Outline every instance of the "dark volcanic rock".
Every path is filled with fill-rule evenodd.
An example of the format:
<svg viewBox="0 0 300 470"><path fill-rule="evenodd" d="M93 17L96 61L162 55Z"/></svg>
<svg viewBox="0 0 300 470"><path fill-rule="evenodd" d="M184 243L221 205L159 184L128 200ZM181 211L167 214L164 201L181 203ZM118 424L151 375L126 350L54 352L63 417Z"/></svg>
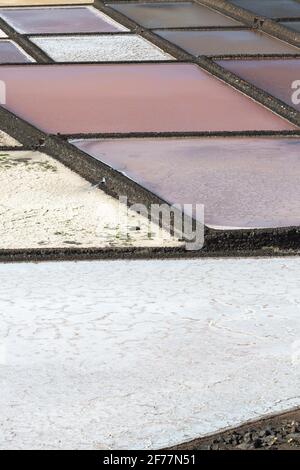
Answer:
<svg viewBox="0 0 300 470"><path fill-rule="evenodd" d="M189 443L177 446L171 449L182 450L276 450L300 450L300 410L288 413L268 419L258 421L249 425L245 425L230 431L223 432L209 438L197 439ZM280 417L290 415L290 419Z"/></svg>

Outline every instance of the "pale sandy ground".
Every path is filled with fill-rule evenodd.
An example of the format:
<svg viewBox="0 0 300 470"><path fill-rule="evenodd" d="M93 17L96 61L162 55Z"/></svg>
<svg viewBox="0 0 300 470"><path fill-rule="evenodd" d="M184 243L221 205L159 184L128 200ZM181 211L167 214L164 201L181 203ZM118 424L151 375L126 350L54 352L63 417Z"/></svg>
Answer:
<svg viewBox="0 0 300 470"><path fill-rule="evenodd" d="M149 224L145 218L132 211L128 211L128 229L127 236L122 229L124 218L127 212L126 206L109 196L99 189L91 186L88 182L58 162L46 155L36 152L13 151L15 152L0 152L0 184L1 188L0 205L0 249L51 247L118 247L143 246L147 247L156 246L175 246L180 244L166 233L161 234L154 224Z"/></svg>
<svg viewBox="0 0 300 470"><path fill-rule="evenodd" d="M123 261L29 264L0 264L0 340L2 344L0 366L1 394L0 449L47 449L156 448L177 443L267 414L300 405L300 258L277 259L220 259L144 261Z"/></svg>
<svg viewBox="0 0 300 470"><path fill-rule="evenodd" d="M79 36L57 37L36 37L32 36L30 39L56 62L81 62L104 61L135 61L139 60L143 61L152 60L174 60L170 55L164 52L159 48L138 35L115 35L88 36L88 37Z"/></svg>
<svg viewBox="0 0 300 470"><path fill-rule="evenodd" d="M19 146L22 145L13 138L6 133L0 130L0 146Z"/></svg>

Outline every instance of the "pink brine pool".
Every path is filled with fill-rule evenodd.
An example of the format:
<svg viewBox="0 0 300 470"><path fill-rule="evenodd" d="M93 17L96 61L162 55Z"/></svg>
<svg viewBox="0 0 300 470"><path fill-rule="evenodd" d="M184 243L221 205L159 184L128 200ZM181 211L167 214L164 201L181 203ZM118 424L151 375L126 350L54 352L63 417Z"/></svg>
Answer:
<svg viewBox="0 0 300 470"><path fill-rule="evenodd" d="M102 13L90 6L76 6L72 7L46 7L28 8L24 7L18 8L4 8L0 10L0 18L4 19L9 24L20 33L30 34L47 33L60 33L111 32L116 32L124 30L124 28Z"/></svg>
<svg viewBox="0 0 300 470"><path fill-rule="evenodd" d="M7 108L22 118L49 133L77 134L82 133L178 132L259 131L268 130L272 131L293 130L294 126L193 64L174 64L88 65L41 65L28 67L14 66L2 66L0 80L5 81L7 89Z"/></svg>
<svg viewBox="0 0 300 470"><path fill-rule="evenodd" d="M293 101L293 93L295 90L293 87L294 82L298 82L300 79L300 59L289 59L275 60L268 59L264 60L229 60L217 61L221 65L245 80L258 87L289 105L299 110L300 109L300 105Z"/></svg>
<svg viewBox="0 0 300 470"><path fill-rule="evenodd" d="M300 225L300 139L296 138L217 138L124 139L104 140L81 140L73 143L85 152L128 176L141 185L170 203L185 204L203 204L205 211L205 224L215 228L270 228Z"/></svg>

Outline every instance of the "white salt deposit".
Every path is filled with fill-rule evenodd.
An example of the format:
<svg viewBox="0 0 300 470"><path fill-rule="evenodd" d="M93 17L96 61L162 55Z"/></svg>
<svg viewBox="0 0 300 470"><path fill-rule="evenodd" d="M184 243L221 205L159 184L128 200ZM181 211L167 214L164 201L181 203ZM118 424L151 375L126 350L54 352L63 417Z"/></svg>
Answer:
<svg viewBox="0 0 300 470"><path fill-rule="evenodd" d="M138 35L123 35L113 34L115 35L87 36L76 36L56 37L58 36L38 37L32 36L30 39L56 62L94 62L117 61L138 61L161 60L174 60L171 56Z"/></svg>
<svg viewBox="0 0 300 470"><path fill-rule="evenodd" d="M299 406L300 370L300 258L281 259L220 259L145 261L123 261L0 265L0 365L1 385L0 404L1 410L0 449L114 449L158 448L195 438L264 415Z"/></svg>
<svg viewBox="0 0 300 470"><path fill-rule="evenodd" d="M0 152L0 185L1 189L0 204L0 249L52 247L118 247L143 246L147 247L156 246L175 246L180 244L166 233L161 234L154 224L149 224L145 218L132 211L128 211L128 231L124 229L124 218L127 214L127 208L117 200L107 195L101 190L92 186L78 175L47 155L36 152L27 152L23 151L5 152Z"/></svg>

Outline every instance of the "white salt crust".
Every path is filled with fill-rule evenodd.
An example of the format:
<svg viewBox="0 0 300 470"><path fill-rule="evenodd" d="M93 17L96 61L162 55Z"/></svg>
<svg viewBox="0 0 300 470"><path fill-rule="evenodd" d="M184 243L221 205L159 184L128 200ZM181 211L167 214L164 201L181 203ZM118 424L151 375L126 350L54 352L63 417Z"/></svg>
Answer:
<svg viewBox="0 0 300 470"><path fill-rule="evenodd" d="M1 382L0 405L1 410L0 449L154 449L178 443L256 418L300 405L300 261L300 257L285 259L219 259L18 264L0 264L0 370Z"/></svg>
<svg viewBox="0 0 300 470"><path fill-rule="evenodd" d="M112 35L103 35L99 36L71 36L61 37L53 36L41 37L31 36L30 39L34 43L56 62L95 62L118 61L137 61L160 60L174 60L171 56L138 35L120 35L116 34Z"/></svg>
<svg viewBox="0 0 300 470"><path fill-rule="evenodd" d="M126 206L106 194L97 187L93 187L81 177L53 159L41 153L21 151L13 152L0 152L0 185L1 189L0 206L0 249L55 247L86 247L175 246L180 244L166 233L162 237L156 226L135 212L129 211L128 234L122 230L124 217L126 213Z"/></svg>
<svg viewBox="0 0 300 470"><path fill-rule="evenodd" d="M22 145L16 140L12 137L10 136L6 133L0 130L0 146L15 146L17 147Z"/></svg>

